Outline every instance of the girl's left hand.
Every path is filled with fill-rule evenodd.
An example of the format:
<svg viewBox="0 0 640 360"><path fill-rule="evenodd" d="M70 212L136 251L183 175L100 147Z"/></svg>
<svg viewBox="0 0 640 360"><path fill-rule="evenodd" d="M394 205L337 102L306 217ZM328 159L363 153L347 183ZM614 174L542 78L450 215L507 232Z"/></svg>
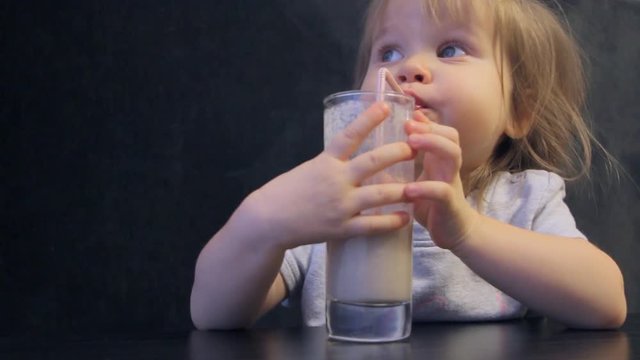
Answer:
<svg viewBox="0 0 640 360"><path fill-rule="evenodd" d="M409 184L405 187L405 194L414 204L414 212L416 220L428 229L432 239L437 246L447 249L453 249L461 244L465 239L479 215L466 201L460 173L462 162L462 153L460 145L458 132L455 128L438 124L429 120L423 113L415 111L413 120L407 122L406 130L409 135L408 140L409 145L424 156L418 159L422 164L422 170L415 183Z"/></svg>

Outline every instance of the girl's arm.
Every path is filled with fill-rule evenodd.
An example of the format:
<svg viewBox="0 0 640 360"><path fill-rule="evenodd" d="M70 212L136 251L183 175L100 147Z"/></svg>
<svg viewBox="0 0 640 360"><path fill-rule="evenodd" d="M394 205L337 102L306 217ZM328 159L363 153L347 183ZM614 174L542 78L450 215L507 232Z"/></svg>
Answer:
<svg viewBox="0 0 640 360"><path fill-rule="evenodd" d="M276 243L258 234L268 234L267 229L259 230L259 223L250 220L248 198L238 209L220 231L205 245L197 260L190 304L192 320L197 329L230 329L250 326L257 318L281 301L285 295L285 289L279 271L285 251L271 244Z"/></svg>
<svg viewBox="0 0 640 360"><path fill-rule="evenodd" d="M441 248L449 249L458 256L476 273L496 287L533 309L573 327L588 328L613 328L621 326L626 317L626 303L622 276L619 268L611 258L588 242L583 240L542 234L512 226L479 214L466 201L460 173L462 159L457 130L431 122L418 111L414 116L416 120L408 123L409 143L414 149L423 152L422 171L417 182L407 185L404 192L414 203L414 213L417 220L429 230L432 239Z"/></svg>
<svg viewBox="0 0 640 360"><path fill-rule="evenodd" d="M375 126L384 120L390 111L387 105L379 103L369 108L335 138L321 154L272 180L246 198L219 232L206 244L197 261L191 299L191 315L194 323L199 329L248 327L263 313L269 310L283 299L286 291L279 271L285 250L304 245L396 230L408 223L409 214L360 215L364 209L406 201L403 183L360 186L364 179L395 163L412 159L415 154L406 142L385 145L351 159L352 155Z"/></svg>
<svg viewBox="0 0 640 360"><path fill-rule="evenodd" d="M622 275L616 263L603 252L587 241L557 236L545 235L506 224L491 218L476 214L477 218L464 240L451 250L476 273L490 283L538 312L572 327L583 328L616 328L622 325L626 317L626 302Z"/></svg>

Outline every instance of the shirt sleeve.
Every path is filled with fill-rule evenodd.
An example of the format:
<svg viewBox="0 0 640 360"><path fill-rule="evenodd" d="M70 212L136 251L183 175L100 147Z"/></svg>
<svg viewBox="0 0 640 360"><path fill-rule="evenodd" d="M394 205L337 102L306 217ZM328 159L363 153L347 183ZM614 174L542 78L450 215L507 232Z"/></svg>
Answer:
<svg viewBox="0 0 640 360"><path fill-rule="evenodd" d="M543 233L575 238L581 238L586 239L585 235L577 229L575 220L568 206L564 200L566 193L564 180L555 173L546 172L540 184L544 189L541 193L539 198L538 209L534 215L532 226L532 230Z"/></svg>
<svg viewBox="0 0 640 360"><path fill-rule="evenodd" d="M282 265L280 269L284 282L288 292L288 297L298 292L304 280L304 277L308 270L311 252L311 245L305 245L292 249L286 250Z"/></svg>

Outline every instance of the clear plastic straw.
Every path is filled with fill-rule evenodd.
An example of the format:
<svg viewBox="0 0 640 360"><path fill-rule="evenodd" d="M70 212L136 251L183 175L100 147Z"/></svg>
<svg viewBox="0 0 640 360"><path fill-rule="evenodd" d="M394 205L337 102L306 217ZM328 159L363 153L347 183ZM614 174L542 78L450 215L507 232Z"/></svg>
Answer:
<svg viewBox="0 0 640 360"><path fill-rule="evenodd" d="M388 69L383 67L379 70L378 74L377 85L377 101L384 101L384 94L386 90L386 86L389 85L392 90L404 95L404 92L396 81L391 73Z"/></svg>
<svg viewBox="0 0 640 360"><path fill-rule="evenodd" d="M378 74L376 94L376 101L384 101L387 85L394 91L404 95L404 92L396 81L391 73L388 69L383 67L379 70ZM384 127L382 124L373 129L373 135L376 146L380 146L384 144L384 140L385 136L384 131ZM375 174L371 179L375 182L383 182L383 174ZM376 208L371 210L373 214L381 214L381 208Z"/></svg>
<svg viewBox="0 0 640 360"><path fill-rule="evenodd" d="M383 67L379 69L377 83L376 100L380 102L384 100L387 84L393 90L401 94L405 94L401 88L395 80L393 76L387 68ZM382 145L384 140L384 134L382 126L378 126L374 131L374 135L375 141L378 146Z"/></svg>

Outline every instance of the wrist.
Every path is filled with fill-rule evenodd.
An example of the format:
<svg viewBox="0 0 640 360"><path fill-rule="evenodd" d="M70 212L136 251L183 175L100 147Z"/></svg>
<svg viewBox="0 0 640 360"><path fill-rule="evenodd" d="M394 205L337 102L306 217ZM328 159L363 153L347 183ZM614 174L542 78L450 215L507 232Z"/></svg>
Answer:
<svg viewBox="0 0 640 360"><path fill-rule="evenodd" d="M464 258L470 254L475 245L474 243L478 237L477 235L481 227L485 217L473 209L470 209L469 214L465 223L467 224L464 228L464 230L458 239L449 250L455 255L460 258Z"/></svg>
<svg viewBox="0 0 640 360"><path fill-rule="evenodd" d="M272 218L270 209L264 206L264 201L260 201L260 195L258 191L254 191L245 198L233 214L225 226L230 228L239 235L238 240L247 242L246 246L263 251L272 252L283 252L288 248L284 245L286 242L286 232L278 226L277 220Z"/></svg>

